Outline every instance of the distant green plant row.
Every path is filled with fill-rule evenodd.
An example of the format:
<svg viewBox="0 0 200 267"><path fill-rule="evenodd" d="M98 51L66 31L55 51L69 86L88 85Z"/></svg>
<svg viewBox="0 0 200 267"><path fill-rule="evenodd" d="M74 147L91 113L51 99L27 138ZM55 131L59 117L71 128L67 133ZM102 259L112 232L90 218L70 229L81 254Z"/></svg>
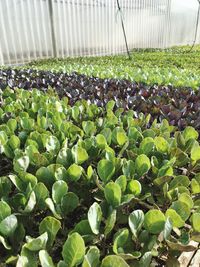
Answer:
<svg viewBox="0 0 200 267"><path fill-rule="evenodd" d="M135 51L131 53L132 59L128 60L126 55L113 56L93 57L70 58L62 59L50 59L33 62L27 65L28 68L34 68L42 70L60 71L69 73L76 72L90 76L93 76L103 78L113 78L128 79L132 81L141 82L148 84L171 85L178 87L190 87L196 89L200 86L200 49L197 45L189 54L188 52L191 47L176 48L164 50L152 50L154 51L145 50Z"/></svg>
<svg viewBox="0 0 200 267"><path fill-rule="evenodd" d="M188 125L182 132L178 131L165 120L159 123L155 120L150 126L150 114L146 118L142 113L136 118L133 110L125 111L121 108L115 110L115 101L109 101L104 109L85 100L77 101L74 106L69 106L67 97L60 99L51 89L45 93L35 89L31 91L20 89L12 90L7 87L1 94L0 123L0 155L9 161L11 168L4 171L0 178L0 262L9 266L26 267L76 267L147 267L151 264L162 266L179 266L177 258L184 251L193 251L197 248L190 244L190 240L200 241L200 146L198 140L198 132Z"/></svg>

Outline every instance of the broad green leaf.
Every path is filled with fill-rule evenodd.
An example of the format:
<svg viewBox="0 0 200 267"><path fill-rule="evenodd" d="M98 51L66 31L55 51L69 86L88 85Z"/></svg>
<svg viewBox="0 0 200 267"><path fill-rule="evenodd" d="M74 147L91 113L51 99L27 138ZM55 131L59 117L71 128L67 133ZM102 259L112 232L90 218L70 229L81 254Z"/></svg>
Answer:
<svg viewBox="0 0 200 267"><path fill-rule="evenodd" d="M48 237L48 235L46 231L45 233L44 233L38 237L36 238L32 238L28 236L26 238L27 244L26 242L25 247L31 251L38 251L42 249L45 249L47 243Z"/></svg>
<svg viewBox="0 0 200 267"><path fill-rule="evenodd" d="M129 161L125 161L123 164L122 169L124 175L129 178L133 178L133 177L135 173L135 165L133 161L131 160L127 160Z"/></svg>
<svg viewBox="0 0 200 267"><path fill-rule="evenodd" d="M191 182L191 190L193 194L199 194L200 192L200 184L198 183L196 179L192 179Z"/></svg>
<svg viewBox="0 0 200 267"><path fill-rule="evenodd" d="M43 183L39 183L35 186L34 190L36 198L36 204L39 209L44 209L45 203L45 199L48 198L49 194L49 192L45 185Z"/></svg>
<svg viewBox="0 0 200 267"><path fill-rule="evenodd" d="M198 145L199 146L195 145L192 147L191 154L191 159L194 161L196 161L200 159L200 146Z"/></svg>
<svg viewBox="0 0 200 267"><path fill-rule="evenodd" d="M191 215L191 220L194 231L199 232L200 232L200 213L195 213L197 212L193 213L192 217Z"/></svg>
<svg viewBox="0 0 200 267"><path fill-rule="evenodd" d="M12 185L10 181L8 176L1 176L0 181L0 198L2 198L4 196L8 196L10 194ZM0 209L1 211L1 207Z"/></svg>
<svg viewBox="0 0 200 267"><path fill-rule="evenodd" d="M180 216L185 222L189 217L191 212L191 211L189 207L186 203L179 200L174 202L173 202L170 208L174 209Z"/></svg>
<svg viewBox="0 0 200 267"><path fill-rule="evenodd" d="M63 261L59 261L57 265L57 267L68 267L68 265Z"/></svg>
<svg viewBox="0 0 200 267"><path fill-rule="evenodd" d="M114 235L113 248L113 252L116 254L124 253L123 248L127 243L129 236L129 230L127 229L121 229Z"/></svg>
<svg viewBox="0 0 200 267"><path fill-rule="evenodd" d="M8 139L8 138L7 134L3 131L0 131L0 144L5 145Z"/></svg>
<svg viewBox="0 0 200 267"><path fill-rule="evenodd" d="M165 240L168 240L170 236L171 232L173 228L173 224L171 219L169 218L167 218L164 226L163 235Z"/></svg>
<svg viewBox="0 0 200 267"><path fill-rule="evenodd" d="M16 148L20 148L20 140L17 136L13 135L12 135L9 140L8 143L13 150L18 149Z"/></svg>
<svg viewBox="0 0 200 267"><path fill-rule="evenodd" d="M195 178L195 179L200 185L200 173L197 173L194 178Z"/></svg>
<svg viewBox="0 0 200 267"><path fill-rule="evenodd" d="M142 133L145 138L147 137L151 137L154 138L155 136L155 132L151 129L147 129L142 132L144 133Z"/></svg>
<svg viewBox="0 0 200 267"><path fill-rule="evenodd" d="M31 266L32 267L36 267L38 266L37 262L37 258L35 252L31 251L25 248L27 247L24 246L22 247L21 256L19 256L16 267L27 267Z"/></svg>
<svg viewBox="0 0 200 267"><path fill-rule="evenodd" d="M22 171L26 172L27 169L29 165L29 158L28 156L24 156L14 161L14 170L18 173Z"/></svg>
<svg viewBox="0 0 200 267"><path fill-rule="evenodd" d="M68 175L67 171L64 167L60 167L58 168L57 168L54 174L54 175L56 179L56 180L60 180L67 181Z"/></svg>
<svg viewBox="0 0 200 267"><path fill-rule="evenodd" d="M105 152L105 156L106 160L111 161L113 162L115 159L115 151L111 148L112 147L106 146L104 150Z"/></svg>
<svg viewBox="0 0 200 267"><path fill-rule="evenodd" d="M77 145L73 147L71 151L72 151L72 156L74 160L75 164L81 164L85 162L89 157L87 152L84 148L80 147Z"/></svg>
<svg viewBox="0 0 200 267"><path fill-rule="evenodd" d="M74 181L75 182L79 180L82 174L83 169L81 168L83 167L76 165L75 163L71 165L67 170L67 174L68 176L70 181Z"/></svg>
<svg viewBox="0 0 200 267"><path fill-rule="evenodd" d="M122 192L125 192L127 184L127 180L125 175L122 175L118 177L115 182L116 183L120 186Z"/></svg>
<svg viewBox="0 0 200 267"><path fill-rule="evenodd" d="M95 134L96 130L96 127L94 122L92 121L83 121L82 124L83 129L86 134L86 135L90 136Z"/></svg>
<svg viewBox="0 0 200 267"><path fill-rule="evenodd" d="M164 214L159 210L152 209L154 210L150 210L145 214L144 219L144 225L145 229L149 231L149 232L153 234L157 234L161 232L164 229L165 221L166 220Z"/></svg>
<svg viewBox="0 0 200 267"><path fill-rule="evenodd" d="M95 246L91 246L88 251L86 255L84 256L84 260L82 266L83 267L98 267L99 265L100 252L98 248Z"/></svg>
<svg viewBox="0 0 200 267"><path fill-rule="evenodd" d="M190 183L190 181L188 177L184 175L177 175L179 176L175 176L172 181L171 181L169 185L170 185L170 189L175 188L177 188L179 186L183 186L188 187Z"/></svg>
<svg viewBox="0 0 200 267"><path fill-rule="evenodd" d="M151 153L154 147L154 139L151 137L145 137L140 144L140 148L141 152L142 153L146 155L149 155L150 151Z"/></svg>
<svg viewBox="0 0 200 267"><path fill-rule="evenodd" d="M133 194L136 196L139 196L141 192L142 188L140 182L137 180L133 180L129 181L129 182L127 186L127 189L128 193Z"/></svg>
<svg viewBox="0 0 200 267"><path fill-rule="evenodd" d="M189 140L188 140L184 148L185 151L189 154L191 154L191 151L193 147L198 147L199 145L198 141L194 140L196 139L191 139Z"/></svg>
<svg viewBox="0 0 200 267"><path fill-rule="evenodd" d="M186 193L182 193L181 195L180 193L178 200L187 204L188 205L191 210L194 204L192 198Z"/></svg>
<svg viewBox="0 0 200 267"><path fill-rule="evenodd" d="M170 166L165 166L165 165L159 169L158 174L157 176L160 177L168 177L173 176L173 168Z"/></svg>
<svg viewBox="0 0 200 267"><path fill-rule="evenodd" d="M3 149L0 143L0 153L4 153L5 154L7 158L13 159L14 157L14 152L17 152L15 151L19 149L17 149L13 150L8 144L7 142L3 147Z"/></svg>
<svg viewBox="0 0 200 267"><path fill-rule="evenodd" d="M87 178L90 180L92 177L94 172L92 166L88 166L87 171Z"/></svg>
<svg viewBox="0 0 200 267"><path fill-rule="evenodd" d="M176 131L175 136L177 142L178 148L179 146L182 150L184 148L186 143L185 138L184 138L182 133L181 132L177 132Z"/></svg>
<svg viewBox="0 0 200 267"><path fill-rule="evenodd" d="M54 136L48 136L45 140L45 145L46 149L48 152L57 153L59 151L60 147L60 143L58 139Z"/></svg>
<svg viewBox="0 0 200 267"><path fill-rule="evenodd" d="M141 258L139 262L139 267L149 267L151 262L152 257L152 253L150 252L146 252Z"/></svg>
<svg viewBox="0 0 200 267"><path fill-rule="evenodd" d="M36 198L35 193L36 192L32 191L29 198L27 203L26 204L24 211L25 213L29 213L32 212L36 204Z"/></svg>
<svg viewBox="0 0 200 267"><path fill-rule="evenodd" d="M190 193L189 189L184 186L178 186L178 187L171 190L167 192L167 196L170 201L175 201L178 197L179 194L184 193L190 194Z"/></svg>
<svg viewBox="0 0 200 267"><path fill-rule="evenodd" d="M58 180L60 181L56 181L53 185L52 190L52 197L53 201L57 204L60 204L63 196L68 192L68 187L67 183L61 180Z"/></svg>
<svg viewBox="0 0 200 267"><path fill-rule="evenodd" d="M110 145L112 136L112 132L110 128L104 128L101 132L101 133L105 138L107 142L108 145Z"/></svg>
<svg viewBox="0 0 200 267"><path fill-rule="evenodd" d="M24 117L20 118L20 123L22 128L25 130L29 131L29 132L33 130L34 128L34 124L35 124L33 119L31 119L27 117Z"/></svg>
<svg viewBox="0 0 200 267"><path fill-rule="evenodd" d="M116 209L113 209L110 213L107 219L106 218L105 227L104 233L106 237L113 229L116 222L116 217L117 213Z"/></svg>
<svg viewBox="0 0 200 267"><path fill-rule="evenodd" d="M100 222L101 224L102 217L102 213L100 205L98 203L94 202L92 206L89 208L88 215L88 220L93 233L97 235L98 233L99 235Z"/></svg>
<svg viewBox="0 0 200 267"><path fill-rule="evenodd" d="M14 241L16 245L22 244L24 241L25 235L26 233L25 228L23 224L23 220L22 222L18 222L17 228L16 228L14 233L11 237L12 243L14 239Z"/></svg>
<svg viewBox="0 0 200 267"><path fill-rule="evenodd" d="M60 213L59 215L54 204L53 200L50 198L46 198L45 201L46 206L50 209L53 214L55 218L60 219L61 219Z"/></svg>
<svg viewBox="0 0 200 267"><path fill-rule="evenodd" d="M110 256L106 256L102 261L101 267L129 267L129 266L123 258L117 255L108 255Z"/></svg>
<svg viewBox="0 0 200 267"><path fill-rule="evenodd" d="M33 174L29 173L22 172L18 174L20 175L19 176L21 180L25 183L26 183L26 188L30 182L31 185L33 189L35 187L37 183L37 179Z"/></svg>
<svg viewBox="0 0 200 267"><path fill-rule="evenodd" d="M77 207L79 203L79 199L77 195L76 194L72 192L67 192L69 193L66 193L63 197L61 201L61 209L63 214L66 215L71 212L75 210Z"/></svg>
<svg viewBox="0 0 200 267"><path fill-rule="evenodd" d="M171 176L161 176L163 177L159 177L153 180L153 183L158 186L161 186L162 185L170 182L172 178Z"/></svg>
<svg viewBox="0 0 200 267"><path fill-rule="evenodd" d="M26 141L25 146L26 148L30 146L36 147L35 148L38 152L39 147L38 143L36 141L29 138L27 138Z"/></svg>
<svg viewBox="0 0 200 267"><path fill-rule="evenodd" d="M10 174L9 176L8 174L8 176L11 181L15 186L18 190L24 192L26 189L26 185L18 176Z"/></svg>
<svg viewBox="0 0 200 267"><path fill-rule="evenodd" d="M124 128L118 127L117 127L113 130L112 135L112 141L116 144L121 145L119 146L123 146L127 140L128 139L126 133L123 129Z"/></svg>
<svg viewBox="0 0 200 267"><path fill-rule="evenodd" d="M18 211L19 210L21 211L22 208L23 210L26 204L27 200L24 194L22 193L18 193L14 195L11 200L12 205L14 209Z"/></svg>
<svg viewBox="0 0 200 267"><path fill-rule="evenodd" d="M142 227L144 220L144 214L142 210L136 210L132 212L129 216L128 223L134 238L135 240L137 237L138 233Z"/></svg>
<svg viewBox="0 0 200 267"><path fill-rule="evenodd" d="M167 210L165 214L167 218L168 216L172 222L174 228L175 227L180 228L184 226L185 222L184 221L181 217L175 210L170 208L170 209Z"/></svg>
<svg viewBox="0 0 200 267"><path fill-rule="evenodd" d="M112 177L114 175L115 171L115 167L113 162L109 160L105 159L103 159L99 161L97 167L97 171L100 178L104 183L108 182Z"/></svg>
<svg viewBox="0 0 200 267"><path fill-rule="evenodd" d="M39 227L39 231L40 235L47 231L48 235L48 241L47 243L48 247L51 247L54 241L58 231L59 231L61 227L61 223L56 219L54 217L48 216L41 221Z"/></svg>
<svg viewBox="0 0 200 267"><path fill-rule="evenodd" d="M5 201L1 200L0 203L0 222L6 218L7 217L11 215L11 209L9 205Z"/></svg>
<svg viewBox="0 0 200 267"><path fill-rule="evenodd" d="M42 267L55 267L54 262L53 264L52 258L51 258L46 250L40 250L39 253L39 258L41 266Z"/></svg>
<svg viewBox="0 0 200 267"><path fill-rule="evenodd" d="M47 166L49 163L50 162L52 161L53 155L53 154L48 153L50 152L46 152L42 154L38 153L33 153L33 156L31 157L30 158L31 163L35 165L37 166L35 167Z"/></svg>
<svg viewBox="0 0 200 267"><path fill-rule="evenodd" d="M159 136L160 137L155 137L155 138L154 140L157 151L161 152L162 153L167 153L169 148L169 144L168 143L163 137Z"/></svg>
<svg viewBox="0 0 200 267"><path fill-rule="evenodd" d="M137 172L140 177L144 175L144 174L148 172L151 166L149 158L146 155L143 154L139 155L136 159L135 163L135 167Z"/></svg>
<svg viewBox="0 0 200 267"><path fill-rule="evenodd" d="M25 149L25 152L27 156L28 157L31 164L36 164L37 162L36 154L37 155L41 155L38 150L36 146L32 145L28 145Z"/></svg>
<svg viewBox="0 0 200 267"><path fill-rule="evenodd" d="M7 125L12 133L13 132L17 129L17 123L16 119L9 119L7 123Z"/></svg>
<svg viewBox="0 0 200 267"><path fill-rule="evenodd" d="M140 140L143 139L143 135L142 134L138 129L134 127L130 127L128 131L128 136L129 138L135 140L136 142L139 138Z"/></svg>
<svg viewBox="0 0 200 267"><path fill-rule="evenodd" d="M105 197L108 203L109 204L115 208L116 207L120 205L121 201L121 189L119 185L113 182L108 182L110 183L106 184L104 192Z"/></svg>
<svg viewBox="0 0 200 267"><path fill-rule="evenodd" d="M81 220L80 222L75 225L74 232L77 232L78 233L82 236L88 235L92 235L93 233L92 231L88 220Z"/></svg>
<svg viewBox="0 0 200 267"><path fill-rule="evenodd" d="M184 152L178 148L171 150L171 154L176 157L176 160L175 165L179 167L183 167L187 165L190 161L190 159L187 153Z"/></svg>
<svg viewBox="0 0 200 267"><path fill-rule="evenodd" d="M164 164L165 165L161 165L163 166L159 169L157 177L158 175L158 177L167 176L173 176L173 166L176 161L176 158L174 157L169 160L167 160L163 162Z"/></svg>
<svg viewBox="0 0 200 267"><path fill-rule="evenodd" d="M71 267L76 266L82 262L84 258L85 252L85 246L83 238L77 233L72 233L74 234L70 235L66 241L63 246L62 253L63 258L67 266Z"/></svg>
<svg viewBox="0 0 200 267"><path fill-rule="evenodd" d="M63 165L66 168L68 168L73 162L72 156L71 149L67 148L63 148L59 151L56 161L56 163L59 164Z"/></svg>
<svg viewBox="0 0 200 267"><path fill-rule="evenodd" d="M0 231L1 235L3 235L5 237L10 237L14 232L17 227L18 222L16 216L12 214L8 216L0 222Z"/></svg>
<svg viewBox="0 0 200 267"><path fill-rule="evenodd" d="M103 136L105 135L99 134L96 136L96 141L97 145L100 149L104 149L106 147L107 143L106 138Z"/></svg>
<svg viewBox="0 0 200 267"><path fill-rule="evenodd" d="M108 111L109 110L113 110L115 105L116 104L114 100L110 100L106 105L106 110Z"/></svg>
<svg viewBox="0 0 200 267"><path fill-rule="evenodd" d="M40 128L47 129L48 127L48 123L47 119L43 116L39 116L38 114L37 119L37 123Z"/></svg>
<svg viewBox="0 0 200 267"><path fill-rule="evenodd" d="M193 127L189 126L185 128L183 132L183 136L185 140L186 143L189 139L197 139L199 135L198 133Z"/></svg>
<svg viewBox="0 0 200 267"><path fill-rule="evenodd" d="M200 232L192 232L191 236L191 240L193 240L199 243L200 241Z"/></svg>

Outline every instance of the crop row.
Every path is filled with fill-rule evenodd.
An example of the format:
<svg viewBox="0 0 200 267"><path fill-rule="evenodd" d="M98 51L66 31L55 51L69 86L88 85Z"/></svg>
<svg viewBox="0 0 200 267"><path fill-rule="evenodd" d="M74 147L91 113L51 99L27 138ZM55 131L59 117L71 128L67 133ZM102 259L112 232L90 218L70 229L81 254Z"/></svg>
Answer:
<svg viewBox="0 0 200 267"><path fill-rule="evenodd" d="M93 76L105 79L106 78L126 79L135 82L142 82L149 85L155 84L164 85L171 85L175 87L190 87L194 89L198 89L200 85L200 46L197 46L188 54L190 47L180 48L174 48L166 50L149 52L145 51L134 51L131 55L133 59L128 60L126 55L113 56L93 57L68 58L64 59L51 59L38 61L29 63L26 67L41 70L49 70L57 72L65 72L70 73L75 72L89 76Z"/></svg>
<svg viewBox="0 0 200 267"><path fill-rule="evenodd" d="M11 88L22 88L27 90L35 88L45 91L50 87L56 90L60 98L67 97L71 106L77 101L83 99L102 107L110 100L115 100L116 104L115 108L123 108L127 110L133 110L138 117L140 112L147 114L151 113L151 121L157 118L158 122L165 118L169 121L171 125L175 125L180 129L182 129L188 125L194 126L196 130L200 130L200 91L184 87L180 88L175 88L171 86L166 86L156 85L148 86L142 83L134 83L128 80L106 79L85 76L74 73L70 75L63 73L55 73L48 71L24 70L16 70L9 69L0 71L0 87L3 91L8 86Z"/></svg>
<svg viewBox="0 0 200 267"><path fill-rule="evenodd" d="M84 100L78 101L72 106L68 104L68 98L63 96L61 100L54 91L50 90L44 93L40 90L11 89L6 87L1 94L0 124L0 151L3 158L9 162L11 169L6 169L0 179L0 242L2 246L0 253L0 263L20 267L52 266L65 267L83 266L102 267L126 267L130 266L147 267L151 264L169 266L177 265L177 257L184 251L195 251L195 247L189 244L190 240L200 241L200 203L199 199L200 189L200 146L198 140L199 133L190 126L179 132L165 120L150 123L150 115L136 115L134 111L115 107L115 101L107 102L106 107L99 107Z"/></svg>

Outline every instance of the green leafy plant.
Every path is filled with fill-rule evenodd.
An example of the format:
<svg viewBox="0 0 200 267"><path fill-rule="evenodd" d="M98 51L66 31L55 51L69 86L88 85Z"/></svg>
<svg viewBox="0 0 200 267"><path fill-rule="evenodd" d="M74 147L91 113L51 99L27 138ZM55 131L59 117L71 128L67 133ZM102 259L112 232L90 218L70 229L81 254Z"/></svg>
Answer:
<svg viewBox="0 0 200 267"><path fill-rule="evenodd" d="M90 266L94 267L121 266L148 266L152 263L165 265L172 255L176 258L184 251L192 251L197 248L189 244L190 240L199 242L200 238L199 220L200 216L200 166L198 132L190 126L185 128L183 132L177 131L175 127L170 126L166 120L150 122L150 116L135 116L134 112L118 109L114 110L114 101L110 102L103 108L83 100L78 102L73 106L68 105L66 98L61 99L51 90L44 93L38 90L26 91L22 89L11 90L7 88L2 94L0 136L1 156L10 162L10 168L0 178L0 240L2 247L0 258L2 263L17 266Z"/></svg>

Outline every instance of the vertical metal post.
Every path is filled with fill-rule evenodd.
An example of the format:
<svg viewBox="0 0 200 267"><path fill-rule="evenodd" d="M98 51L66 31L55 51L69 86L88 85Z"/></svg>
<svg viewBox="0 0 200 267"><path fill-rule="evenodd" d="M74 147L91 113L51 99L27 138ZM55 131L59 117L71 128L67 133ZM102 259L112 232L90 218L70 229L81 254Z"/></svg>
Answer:
<svg viewBox="0 0 200 267"><path fill-rule="evenodd" d="M56 45L55 30L54 25L53 10L53 0L48 0L49 13L50 17L50 23L51 33L52 43L53 53L53 57L56 57L57 55L57 49Z"/></svg>
<svg viewBox="0 0 200 267"><path fill-rule="evenodd" d="M127 53L129 60L131 60L131 57L128 46L126 35L124 24L121 12L121 8L119 2L119 0L117 0L117 4L119 12L120 12L121 24L124 36L125 43L126 47Z"/></svg>

